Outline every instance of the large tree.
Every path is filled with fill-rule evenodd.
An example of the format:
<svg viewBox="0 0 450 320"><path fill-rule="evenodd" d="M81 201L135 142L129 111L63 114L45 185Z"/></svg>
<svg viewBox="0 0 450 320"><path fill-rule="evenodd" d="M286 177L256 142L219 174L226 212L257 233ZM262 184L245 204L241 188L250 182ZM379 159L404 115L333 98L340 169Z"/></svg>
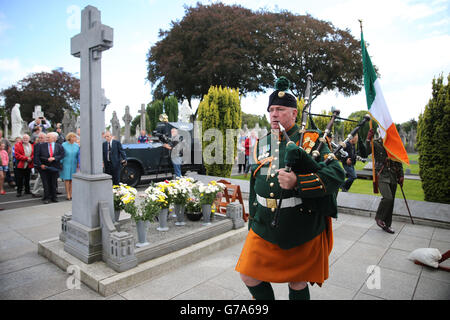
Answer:
<svg viewBox="0 0 450 320"><path fill-rule="evenodd" d="M422 182L422 186L425 196L425 201L450 203L450 162L449 158L450 146L449 142L450 138L450 131L448 128L450 121L450 73L447 77L447 84L444 84L444 80L442 75L437 79L433 79L432 86L432 97L427 104L423 113L419 116L417 136L417 148L419 155L419 172Z"/></svg>
<svg viewBox="0 0 450 320"><path fill-rule="evenodd" d="M242 95L251 92L262 92L271 87L277 78L284 75L292 81L292 90L296 96L302 97L306 88L306 76L308 72L313 72L312 100L326 90L337 90L345 95L349 95L359 92L362 86L362 68L359 42L351 36L348 31L335 28L331 23L319 20L307 15L296 15L286 11L275 13L264 11L254 12L237 5L229 6L219 3L204 5L198 3L196 7L187 7L185 15L181 21L172 22L171 29L166 31L160 30L160 39L148 52L148 80L152 83L154 99L161 99L173 93L179 101L186 99L190 102L192 98L202 98L208 91L211 86L237 87Z"/></svg>
<svg viewBox="0 0 450 320"><path fill-rule="evenodd" d="M170 94L174 94L180 102L186 98L191 106L191 98L202 98L208 91L211 86L238 87L241 93L262 91L263 85L271 83L261 78L260 66L255 55L258 50L257 45L256 26L254 22L255 16L252 11L236 5L228 6L221 3L208 5L197 4L197 7L187 7L185 16L181 21L172 22L170 31L160 31L159 35L161 39L150 50L148 54L148 80L155 86L153 93L155 99L161 99Z"/></svg>
<svg viewBox="0 0 450 320"><path fill-rule="evenodd" d="M286 11L278 13L263 12L259 14L260 45L262 49L262 54L259 58L262 65L269 69L275 79L281 76L285 76L292 81L291 89L296 96L303 97L306 89L306 79L309 72L313 73L313 83L311 93L312 101L324 91L337 90L345 95L357 94L361 89L363 72L359 42L351 36L348 30L339 30L329 22L316 19L308 15L296 15Z"/></svg>
<svg viewBox="0 0 450 320"><path fill-rule="evenodd" d="M61 122L65 110L67 109L79 115L79 97L80 83L79 79L59 68L49 72L45 72L33 73L21 80L15 85L1 91L0 93L5 99L5 108L8 115L16 103L21 104L21 114L23 119L28 122L33 120L32 115L35 105L41 105L44 116L53 123Z"/></svg>

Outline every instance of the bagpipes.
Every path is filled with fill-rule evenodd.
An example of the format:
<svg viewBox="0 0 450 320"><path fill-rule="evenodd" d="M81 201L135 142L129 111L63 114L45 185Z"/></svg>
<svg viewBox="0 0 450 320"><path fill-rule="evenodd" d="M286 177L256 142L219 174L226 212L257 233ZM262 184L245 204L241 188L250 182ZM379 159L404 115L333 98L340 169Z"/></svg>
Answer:
<svg viewBox="0 0 450 320"><path fill-rule="evenodd" d="M345 140L341 143L339 145L325 160L324 162L325 164L329 164L336 156L336 154L340 152L345 146L347 142L351 140L354 136L364 124L370 120L370 115L367 114L349 134Z"/></svg>

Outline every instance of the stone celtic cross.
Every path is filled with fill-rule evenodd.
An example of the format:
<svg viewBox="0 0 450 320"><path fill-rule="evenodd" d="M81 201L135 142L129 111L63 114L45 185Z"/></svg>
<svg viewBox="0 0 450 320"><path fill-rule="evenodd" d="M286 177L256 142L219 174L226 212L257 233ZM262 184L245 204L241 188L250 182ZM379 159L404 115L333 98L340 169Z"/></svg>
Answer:
<svg viewBox="0 0 450 320"><path fill-rule="evenodd" d="M71 40L71 54L76 57L80 57L81 61L80 74L80 93L81 135L80 139L83 146L81 150L81 172L88 174L98 174L102 173L102 160L101 135L104 124L104 114L101 109L102 99L101 74L101 52L110 49L113 45L113 28L101 24L100 11L96 8L88 5L82 12L81 33L75 36Z"/></svg>
<svg viewBox="0 0 450 320"><path fill-rule="evenodd" d="M139 112L141 116L140 121L140 129L142 130L146 130L146 113L145 104L141 104L141 108Z"/></svg>

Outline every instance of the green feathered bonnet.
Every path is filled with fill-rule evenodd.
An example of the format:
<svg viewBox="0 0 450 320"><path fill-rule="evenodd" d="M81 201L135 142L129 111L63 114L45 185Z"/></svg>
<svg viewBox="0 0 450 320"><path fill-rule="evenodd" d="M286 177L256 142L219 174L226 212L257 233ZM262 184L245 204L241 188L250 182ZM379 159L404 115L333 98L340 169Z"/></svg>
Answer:
<svg viewBox="0 0 450 320"><path fill-rule="evenodd" d="M291 94L287 92L289 90L291 83L286 77L282 76L276 80L275 87L275 91L271 94L269 98L269 102L267 110L268 112L271 105L277 105L295 108L297 108L297 102L295 97Z"/></svg>

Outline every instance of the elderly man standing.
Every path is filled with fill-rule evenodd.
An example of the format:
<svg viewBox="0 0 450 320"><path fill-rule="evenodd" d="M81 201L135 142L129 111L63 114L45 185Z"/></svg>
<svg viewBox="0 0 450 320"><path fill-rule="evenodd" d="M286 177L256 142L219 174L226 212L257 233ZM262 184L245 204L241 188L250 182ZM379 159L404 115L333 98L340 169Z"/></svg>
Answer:
<svg viewBox="0 0 450 320"><path fill-rule="evenodd" d="M120 177L121 165L126 165L127 161L126 154L122 147L122 144L118 141L113 139L111 133L107 130L104 137L106 141L103 142L103 157L104 169L105 173L111 175L112 179L113 185L119 185L120 181Z"/></svg>
<svg viewBox="0 0 450 320"><path fill-rule="evenodd" d="M300 130L296 124L297 110L296 98L287 92L290 82L284 77L276 82L276 89L270 96L267 110L270 115L271 133L256 142L255 148L251 153L255 159L251 167L249 206L250 217L248 225L249 231L236 267L244 283L256 300L271 300L275 298L271 283L288 283L289 295L290 300L310 299L308 283L321 285L328 277L328 257L331 252L333 240L331 218L337 216L336 194L344 179L345 175L338 161L334 159L327 165L323 162L325 154L331 153L326 145L320 151L319 163L313 160L309 153L316 147L319 133L312 130L305 131L303 142L300 141ZM280 124L285 128L290 140L302 148L287 144L284 134L280 132ZM272 224L280 201L282 197L277 227ZM296 163L290 163L290 156L292 151L297 157ZM292 172L283 169L288 161L292 167ZM279 85L280 81L288 82L281 90Z"/></svg>
<svg viewBox="0 0 450 320"><path fill-rule="evenodd" d="M58 202L57 197L57 180L61 166L61 161L64 157L64 148L60 144L56 142L58 135L55 131L48 134L48 142L41 143L35 147L35 151L34 162L35 166L40 168L42 181L44 188L44 194L43 203L49 203L49 201Z"/></svg>

